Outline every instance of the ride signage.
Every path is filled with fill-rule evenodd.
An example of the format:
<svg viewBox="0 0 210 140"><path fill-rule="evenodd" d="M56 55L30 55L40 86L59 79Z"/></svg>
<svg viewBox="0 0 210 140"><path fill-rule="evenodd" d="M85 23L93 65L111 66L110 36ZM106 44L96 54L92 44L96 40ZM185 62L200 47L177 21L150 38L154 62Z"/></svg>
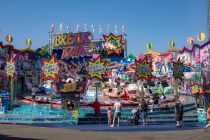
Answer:
<svg viewBox="0 0 210 140"><path fill-rule="evenodd" d="M58 75L59 68L58 63L59 63L56 59L55 61L55 56L52 56L50 60L49 61L47 60L43 60L42 62L43 66L42 67L42 71L44 78L44 79L51 78L54 80L56 79L56 75Z"/></svg>
<svg viewBox="0 0 210 140"><path fill-rule="evenodd" d="M6 74L7 72L7 76L12 78L14 75L16 70L15 65L15 63L13 59L10 59L7 63L5 68Z"/></svg>
<svg viewBox="0 0 210 140"><path fill-rule="evenodd" d="M95 61L89 61L89 65L86 69L90 78L97 78L101 80L102 80L102 75L104 75L106 71L105 62L104 60L103 62L99 56Z"/></svg>
<svg viewBox="0 0 210 140"><path fill-rule="evenodd" d="M126 43L122 42L122 35L116 36L114 34L110 33L108 36L104 35L103 36L105 40L105 47L108 51L108 55L113 54L115 54L120 55L120 54L123 50L122 46Z"/></svg>
<svg viewBox="0 0 210 140"><path fill-rule="evenodd" d="M135 70L135 74L139 80L140 79L150 80L152 76L151 69L151 62L148 62L146 57L141 61L139 61L135 60L135 65L136 65Z"/></svg>
<svg viewBox="0 0 210 140"><path fill-rule="evenodd" d="M182 76L184 76L184 75L183 71L184 73L183 69L184 71L184 67L183 62L182 64L179 58L177 62L173 62L173 74L175 79L179 79L182 80Z"/></svg>
<svg viewBox="0 0 210 140"><path fill-rule="evenodd" d="M85 47L88 46L92 38L92 34L89 32L79 32L81 33L77 33L59 34L54 34L53 39L54 40L53 47L56 49L58 49L58 47L62 47L63 51L62 56L63 59L74 58L72 57L88 56L92 54L86 50Z"/></svg>

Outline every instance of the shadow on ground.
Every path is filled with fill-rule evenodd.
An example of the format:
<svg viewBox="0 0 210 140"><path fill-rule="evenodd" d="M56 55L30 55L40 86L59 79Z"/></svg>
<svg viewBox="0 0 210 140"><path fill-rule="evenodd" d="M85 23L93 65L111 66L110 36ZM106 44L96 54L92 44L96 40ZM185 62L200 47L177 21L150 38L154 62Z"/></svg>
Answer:
<svg viewBox="0 0 210 140"><path fill-rule="evenodd" d="M0 134L0 140L45 140L43 139L37 139L27 138L13 137L12 137L8 135L4 135Z"/></svg>
<svg viewBox="0 0 210 140"><path fill-rule="evenodd" d="M199 123L185 123L182 128L178 128L177 129L176 124L165 124L151 125L151 124L146 126L138 125L133 126L129 125L121 125L120 127L116 127L112 128L107 126L108 125L103 124L87 125L83 125L71 126L70 128L75 130L86 131L100 131L117 132L127 132L144 131L173 131L188 130L192 130L199 129L203 128L203 126L198 124Z"/></svg>

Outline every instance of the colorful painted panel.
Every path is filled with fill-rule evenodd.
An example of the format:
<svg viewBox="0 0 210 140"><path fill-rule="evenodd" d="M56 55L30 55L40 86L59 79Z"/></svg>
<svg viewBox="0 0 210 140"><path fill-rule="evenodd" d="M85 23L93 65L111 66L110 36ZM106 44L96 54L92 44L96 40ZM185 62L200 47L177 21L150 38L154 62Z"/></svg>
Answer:
<svg viewBox="0 0 210 140"><path fill-rule="evenodd" d="M59 65L58 67L59 62L56 60L55 56L52 56L50 60L43 60L42 63L43 67L42 65L42 72L45 80L48 78L50 78L54 80L56 79L56 75L60 74L58 73L59 69Z"/></svg>

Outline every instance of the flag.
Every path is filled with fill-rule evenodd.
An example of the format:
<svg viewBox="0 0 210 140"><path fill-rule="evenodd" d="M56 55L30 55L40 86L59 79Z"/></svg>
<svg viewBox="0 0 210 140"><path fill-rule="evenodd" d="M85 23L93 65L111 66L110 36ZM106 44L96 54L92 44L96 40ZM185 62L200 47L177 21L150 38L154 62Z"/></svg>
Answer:
<svg viewBox="0 0 210 140"><path fill-rule="evenodd" d="M69 34L69 25L67 25L67 30Z"/></svg>
<svg viewBox="0 0 210 140"><path fill-rule="evenodd" d="M77 31L75 32L79 32L80 30L80 26L81 25L77 24Z"/></svg>
<svg viewBox="0 0 210 140"><path fill-rule="evenodd" d="M92 24L91 26L93 34L94 34L94 25Z"/></svg>
<svg viewBox="0 0 210 140"><path fill-rule="evenodd" d="M107 35L109 32L109 23L107 26Z"/></svg>
<svg viewBox="0 0 210 140"><path fill-rule="evenodd" d="M125 34L125 27L126 26L122 25L122 34Z"/></svg>
<svg viewBox="0 0 210 140"><path fill-rule="evenodd" d="M53 22L50 28L51 33L54 32L54 24Z"/></svg>
<svg viewBox="0 0 210 140"><path fill-rule="evenodd" d="M60 26L60 31L62 34L63 27L63 23L60 23L59 28Z"/></svg>
<svg viewBox="0 0 210 140"><path fill-rule="evenodd" d="M102 26L103 25L99 24L99 32L101 35L102 31Z"/></svg>
<svg viewBox="0 0 210 140"><path fill-rule="evenodd" d="M118 34L117 27L117 25L115 25L115 33Z"/></svg>
<svg viewBox="0 0 210 140"><path fill-rule="evenodd" d="M85 22L84 27L85 32L87 32L87 26L86 28L87 24Z"/></svg>

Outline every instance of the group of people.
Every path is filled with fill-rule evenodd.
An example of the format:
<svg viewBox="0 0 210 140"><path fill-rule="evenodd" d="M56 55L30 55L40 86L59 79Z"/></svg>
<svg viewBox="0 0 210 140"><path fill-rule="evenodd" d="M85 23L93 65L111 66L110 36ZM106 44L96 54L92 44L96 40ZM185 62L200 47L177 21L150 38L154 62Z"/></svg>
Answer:
<svg viewBox="0 0 210 140"><path fill-rule="evenodd" d="M108 126L113 127L115 126L115 122L117 119L117 127L121 126L120 125L120 120L122 105L120 102L120 100L117 100L113 107L115 111L114 110L114 115L112 115L112 112L111 107L108 107L107 114L108 122ZM144 127L147 123L146 118L147 118L147 114L148 106L145 100L143 99L139 107L140 110L142 114L143 122ZM101 122L100 113L101 115L100 108L100 101L99 103L97 99L96 99L94 103L93 102L94 114L95 121Z"/></svg>
<svg viewBox="0 0 210 140"><path fill-rule="evenodd" d="M121 126L120 125L120 121L121 109L122 106L119 100L117 100L117 101L114 105L115 112L114 113L114 117L112 114L111 107L108 108L107 113L108 122L108 126L113 127L114 127L116 119L118 120L117 127ZM97 122L101 123L101 118L100 114L101 116L100 107L100 102L96 99L92 106L94 109L94 117L95 121L99 121Z"/></svg>
<svg viewBox="0 0 210 140"><path fill-rule="evenodd" d="M138 124L139 115L141 114L143 121L143 126L147 125L147 117L148 107L147 103L143 98L141 102L139 105L138 109L133 109L132 112L132 116L130 118L130 122L131 120L133 124ZM108 125L109 127L113 127L115 126L115 122L117 119L117 127L121 126L120 125L120 119L122 104L121 105L120 100L117 100L113 107L115 111L113 116L112 113L111 107L108 107L107 114L108 121ZM177 121L176 127L182 127L183 113L183 106L181 102L182 101L177 101L176 106L175 104L175 109L176 123ZM93 102L94 114L95 121L98 121L100 124L101 122L100 102L96 99L94 103Z"/></svg>

